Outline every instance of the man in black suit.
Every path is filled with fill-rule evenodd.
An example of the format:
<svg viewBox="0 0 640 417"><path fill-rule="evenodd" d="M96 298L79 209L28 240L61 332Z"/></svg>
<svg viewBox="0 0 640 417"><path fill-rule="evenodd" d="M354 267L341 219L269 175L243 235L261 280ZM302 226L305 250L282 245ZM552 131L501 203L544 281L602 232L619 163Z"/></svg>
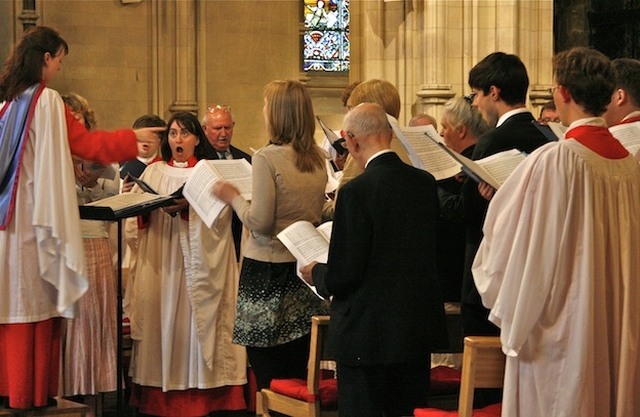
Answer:
<svg viewBox="0 0 640 417"><path fill-rule="evenodd" d="M404 164L389 147L393 135L384 110L376 103L363 103L351 110L345 118L343 127L349 152L364 172L342 188L337 201L327 264L311 264L301 269L303 277L316 286L323 296L332 296L329 345L336 357L338 377L338 404L340 416L410 416L415 408L427 403L430 371L430 351L447 346L447 340L442 295L435 272L436 231L439 212L435 181L431 174Z"/></svg>
<svg viewBox="0 0 640 417"><path fill-rule="evenodd" d="M488 55L469 72L469 84L475 96L472 104L477 108L489 125L496 127L479 138L472 155L473 160L481 159L499 152L516 148L526 153L530 153L541 145L548 143L547 138L534 126L535 119L525 105L529 81L525 66L517 56L498 52ZM483 306L471 273L471 267L483 235L482 227L489 202L481 196L478 190L478 184L469 177L463 185L461 192L462 208L467 224L467 234L465 256L465 266L462 285L461 304L461 317L464 335L499 335L499 329L488 320L489 311Z"/></svg>
<svg viewBox="0 0 640 417"><path fill-rule="evenodd" d="M231 145L235 123L229 106L223 105L217 105L209 107L202 120L201 124L209 142L215 151L205 156L209 159L245 159L251 164L251 156L239 149ZM239 262L242 232L242 223L234 210L232 221L232 230L237 259Z"/></svg>

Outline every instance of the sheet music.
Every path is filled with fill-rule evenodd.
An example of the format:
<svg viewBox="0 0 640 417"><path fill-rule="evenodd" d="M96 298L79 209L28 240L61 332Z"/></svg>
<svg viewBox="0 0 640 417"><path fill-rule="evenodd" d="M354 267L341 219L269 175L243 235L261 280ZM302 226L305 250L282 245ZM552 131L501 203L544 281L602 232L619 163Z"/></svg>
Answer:
<svg viewBox="0 0 640 417"><path fill-rule="evenodd" d="M86 206L105 207L110 207L113 211L117 211L121 209L140 204L142 204L158 200L166 199L166 196L160 196L156 194L144 193L123 193L86 204Z"/></svg>
<svg viewBox="0 0 640 417"><path fill-rule="evenodd" d="M232 160L202 160L197 163L190 173L184 187L183 194L200 217L207 226L211 227L226 205L226 204L213 195L212 188L216 181L222 178L236 186L244 198L250 200L251 196L252 179L251 172L251 165L244 159Z"/></svg>
<svg viewBox="0 0 640 417"><path fill-rule="evenodd" d="M297 221L292 224L279 233L277 236L298 261L307 265L313 261L326 263L328 254L329 242L326 229L328 228L329 237L332 224L332 222L323 223L324 231L320 232L309 221Z"/></svg>
<svg viewBox="0 0 640 417"><path fill-rule="evenodd" d="M311 285L303 280L299 269L315 261L326 264L327 260L332 226L331 220L322 224L316 228L313 224L305 220L301 220L293 223L278 234L278 238L297 260L296 271L298 276L319 298L324 299L317 291L316 287Z"/></svg>
<svg viewBox="0 0 640 417"><path fill-rule="evenodd" d="M640 150L640 122L630 123L622 124L610 127L609 129L613 136L620 141L621 144L628 150L630 154L635 155L638 150Z"/></svg>
<svg viewBox="0 0 640 417"><path fill-rule="evenodd" d="M427 171L433 175L436 180L440 180L452 177L461 172L460 164L441 148L437 143L441 141L440 136L432 125L411 127L400 127L396 119L387 114L390 123L396 135L405 148L413 166Z"/></svg>

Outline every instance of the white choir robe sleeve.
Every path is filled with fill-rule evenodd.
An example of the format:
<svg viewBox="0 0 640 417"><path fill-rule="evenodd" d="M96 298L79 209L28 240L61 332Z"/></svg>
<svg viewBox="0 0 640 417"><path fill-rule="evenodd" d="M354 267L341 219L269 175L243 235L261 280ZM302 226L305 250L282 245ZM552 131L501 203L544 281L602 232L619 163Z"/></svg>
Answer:
<svg viewBox="0 0 640 417"><path fill-rule="evenodd" d="M549 161L541 157L543 150L539 154L530 156L521 164L494 196L489 206L484 225L484 236L473 264L472 270L475 283L485 306L490 309L489 319L501 329L501 340L504 353L509 356L517 356L522 346L543 313L553 286L553 277L557 274L555 270L564 234L563 226L569 213L564 209L569 202L549 189L542 189L540 184L553 184L558 182L562 161Z"/></svg>

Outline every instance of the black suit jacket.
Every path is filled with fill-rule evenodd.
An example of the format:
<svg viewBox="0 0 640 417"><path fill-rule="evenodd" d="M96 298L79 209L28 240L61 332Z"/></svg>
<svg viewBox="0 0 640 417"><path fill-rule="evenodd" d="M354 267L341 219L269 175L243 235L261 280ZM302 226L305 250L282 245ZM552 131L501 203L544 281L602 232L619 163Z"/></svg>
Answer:
<svg viewBox="0 0 640 417"><path fill-rule="evenodd" d="M466 244L466 223L457 217L446 203L441 205L441 216L437 236L437 269L438 277L443 293L444 301L453 302L460 302L461 296ZM454 177L437 182L439 198L443 201L453 201L459 197L463 183ZM460 153L471 160L475 144L468 147Z"/></svg>
<svg viewBox="0 0 640 417"><path fill-rule="evenodd" d="M240 255L240 250L242 234L242 223L237 215L234 210L232 220L232 230L237 260L239 261ZM235 147L230 144L229 151L231 152L233 159L246 159L250 163L253 161L250 155ZM220 159L218 153L211 146L211 150L208 152L207 159Z"/></svg>
<svg viewBox="0 0 640 417"><path fill-rule="evenodd" d="M314 282L322 295L332 295L329 345L339 363L355 365L385 365L427 358L433 348L447 347L447 340L442 295L437 281L435 259L436 233L439 211L435 182L431 174L404 164L395 153L385 153L372 160L366 170L343 187L337 200L327 265L314 268Z"/></svg>
<svg viewBox="0 0 640 417"><path fill-rule="evenodd" d="M479 139L474 149L472 159L477 160L507 150L515 148L527 153L531 153L540 146L549 142L541 131L531 122L535 120L531 112L515 114L510 117L500 126L488 132ZM462 286L462 303L482 305L481 298L476 288L471 271L472 264L483 236L482 229L489 202L480 195L477 188L478 184L470 178L464 182L461 193L467 222L467 230L465 260L465 268Z"/></svg>

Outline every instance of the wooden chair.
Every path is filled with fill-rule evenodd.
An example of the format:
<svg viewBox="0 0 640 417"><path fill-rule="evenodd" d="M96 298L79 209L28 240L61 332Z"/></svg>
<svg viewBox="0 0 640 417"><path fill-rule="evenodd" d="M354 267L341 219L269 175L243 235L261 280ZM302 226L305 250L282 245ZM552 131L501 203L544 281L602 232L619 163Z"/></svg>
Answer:
<svg viewBox="0 0 640 417"><path fill-rule="evenodd" d="M479 414L500 416L501 405L494 405L484 408L482 413L478 413L473 411L474 388L499 388L503 386L505 362L505 356L502 351L499 337L477 336L469 336L464 338L464 345L460 394L458 404L458 411L447 412L433 408L417 409L413 412L415 417L439 417L450 416L471 417Z"/></svg>
<svg viewBox="0 0 640 417"><path fill-rule="evenodd" d="M329 316L313 316L311 320L311 336L308 366L308 375L306 381L293 379L283 380L273 380L269 389L262 389L256 393L256 415L261 415L265 417L270 417L270 411L274 411L288 416L297 417L337 416L337 385L335 379L323 380L319 362L333 359L325 353L326 336L329 323ZM285 386L285 389L278 389Z"/></svg>

